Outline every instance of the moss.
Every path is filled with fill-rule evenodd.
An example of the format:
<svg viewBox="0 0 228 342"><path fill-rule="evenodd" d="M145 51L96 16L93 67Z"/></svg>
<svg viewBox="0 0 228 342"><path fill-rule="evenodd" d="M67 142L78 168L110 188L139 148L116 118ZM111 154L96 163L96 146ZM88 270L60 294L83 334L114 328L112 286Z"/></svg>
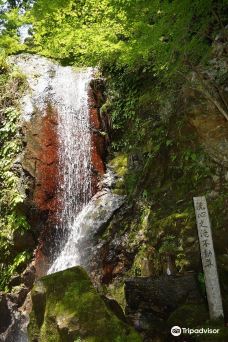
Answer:
<svg viewBox="0 0 228 342"><path fill-rule="evenodd" d="M117 175L118 177L122 177L126 175L128 168L128 158L127 154L121 153L116 153L116 155L109 163L110 166Z"/></svg>
<svg viewBox="0 0 228 342"><path fill-rule="evenodd" d="M105 294L117 301L118 303L121 307L124 312L126 305L126 301L124 289L124 281L118 281L118 280L114 282L115 283L109 285L105 290Z"/></svg>
<svg viewBox="0 0 228 342"><path fill-rule="evenodd" d="M109 161L109 167L112 169L116 176L116 180L114 190L113 188L113 193L120 195L126 194L125 193L125 177L128 171L128 158L127 154L117 153L116 153L114 158Z"/></svg>
<svg viewBox="0 0 228 342"><path fill-rule="evenodd" d="M144 245L137 254L134 260L134 262L132 266L131 271L132 276L151 276L154 272L153 273L154 267L154 262L150 263L152 262L147 258L146 250L146 246ZM151 267L150 265L151 263Z"/></svg>
<svg viewBox="0 0 228 342"><path fill-rule="evenodd" d="M39 325L37 321L37 312L33 312L35 311L33 310L30 315L29 329L28 332L29 334L31 331L32 341L38 341L40 334L40 329Z"/></svg>
<svg viewBox="0 0 228 342"><path fill-rule="evenodd" d="M40 342L53 341L58 341L69 342L79 338L83 341L107 342L112 341L140 341L141 339L135 331L117 318L105 305L101 298L93 287L91 282L85 271L79 267L70 269L47 276L41 279L41 281L46 290L46 305L43 319L43 323L39 331L39 336ZM29 334L31 341L35 341L32 336L37 336L37 324L34 324L34 317L37 317L36 307L33 307L33 311L31 315L32 319L29 325ZM36 284L32 292L33 304L34 302L34 295L39 290Z"/></svg>
<svg viewBox="0 0 228 342"><path fill-rule="evenodd" d="M160 220L157 220L153 227L153 233L152 231L153 236L157 235L159 232L163 232L165 233L169 232L171 234L176 234L180 232L180 230L182 227L187 225L189 217L189 213L185 212L181 213L173 213L170 215Z"/></svg>
<svg viewBox="0 0 228 342"><path fill-rule="evenodd" d="M149 228L147 231L147 235L149 244L154 247L157 253L153 257L155 263L159 264L161 261L161 255L169 250L175 257L176 265L179 271L190 270L195 268L198 269L199 265L198 241L197 232L193 216L194 214L192 208L187 208L182 212L176 212L166 216L159 220L160 213L155 213L149 217Z"/></svg>
<svg viewBox="0 0 228 342"><path fill-rule="evenodd" d="M183 327L191 328L195 328L199 326L209 319L207 307L203 304L185 304L174 311L170 316L168 320L168 325L171 327L177 325Z"/></svg>

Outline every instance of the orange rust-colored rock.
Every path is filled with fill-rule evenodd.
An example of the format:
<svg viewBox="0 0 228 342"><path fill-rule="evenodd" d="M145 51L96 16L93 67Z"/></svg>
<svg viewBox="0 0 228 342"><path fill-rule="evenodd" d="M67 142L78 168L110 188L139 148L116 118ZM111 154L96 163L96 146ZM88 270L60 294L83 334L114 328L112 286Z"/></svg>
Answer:
<svg viewBox="0 0 228 342"><path fill-rule="evenodd" d="M35 186L33 190L33 201L38 210L56 212L58 202L56 193L58 182L58 150L57 127L57 114L50 106L44 115L38 114L25 126L27 143L23 163L23 168L29 172L35 179Z"/></svg>
<svg viewBox="0 0 228 342"><path fill-rule="evenodd" d="M56 128L57 128L57 114L50 107L47 111L42 123L43 125L40 138L41 148L39 159L37 166L37 185L34 194L34 200L37 206L42 210L48 210L54 212L56 212L58 204L58 200L56 196L58 181L58 144Z"/></svg>
<svg viewBox="0 0 228 342"><path fill-rule="evenodd" d="M60 203L57 190L59 181L58 160L58 148L57 125L58 124L57 113L53 108L49 106L44 113L37 112L35 116L29 122L24 125L24 131L26 139L26 147L23 160L23 167L33 178L33 183L34 185L30 196L32 204L36 209L36 215L31 215L30 221L35 230L38 230L39 244L36 253L35 264L37 275L40 276L45 274L47 266L47 259L43 251L48 245L48 241L57 222L57 214Z"/></svg>
<svg viewBox="0 0 228 342"><path fill-rule="evenodd" d="M104 162L106 150L106 145L107 145L105 137L102 134L105 128L101 119L100 114L100 108L102 100L102 94L101 90L97 89L93 81L89 88L89 93L88 91L89 98L89 102L90 122L92 134L92 153L91 157L92 163L92 173L93 171L92 180L92 184L93 194L95 194L98 189L97 184L101 177L105 172L105 166Z"/></svg>

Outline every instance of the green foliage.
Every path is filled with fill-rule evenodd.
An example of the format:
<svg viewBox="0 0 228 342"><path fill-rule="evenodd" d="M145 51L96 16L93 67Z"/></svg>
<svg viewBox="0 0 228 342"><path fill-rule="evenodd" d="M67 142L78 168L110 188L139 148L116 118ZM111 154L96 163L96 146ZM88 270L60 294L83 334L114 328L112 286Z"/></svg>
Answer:
<svg viewBox="0 0 228 342"><path fill-rule="evenodd" d="M5 266L4 264L0 264L1 275L0 280L0 288L5 290L6 291L10 290L9 289L8 284L11 277L16 273L21 270L20 267L24 267L28 262L30 259L31 261L31 255L29 252L25 251L22 252L17 254L13 260L12 259L7 269ZM1 245L0 247L1 249Z"/></svg>
<svg viewBox="0 0 228 342"><path fill-rule="evenodd" d="M0 54L5 53L9 55L11 54L18 53L23 51L28 47L20 41L19 28L25 24L31 23L31 19L29 9L33 0L13 0L7 1L3 0L5 1L0 2L0 33L1 31L0 38Z"/></svg>
<svg viewBox="0 0 228 342"><path fill-rule="evenodd" d="M24 88L24 77L16 70L9 66L3 56L0 58L0 68L1 72L0 77L0 150L0 208L1 212L0 225L0 262L1 268L0 285L2 290L6 286L9 279L18 268L22 264L28 259L28 251L24 251L18 254L14 251L12 238L15 231L18 230L22 232L28 230L29 226L21 207L25 197L20 182L21 173L19 164L16 163L22 149L22 143L19 120L19 112L17 108L17 102Z"/></svg>
<svg viewBox="0 0 228 342"><path fill-rule="evenodd" d="M127 1L117 0L87 0L79 1L73 0L55 1L37 0L31 12L34 30L33 45L33 51L58 59L64 64L91 65L99 66L107 78L108 100L102 110L111 112L113 128L116 134L113 140L113 150L119 150L123 147L130 149L142 140L146 129L147 119L154 120L153 115L167 116L168 106L175 102L176 96L183 82L183 73L199 63L206 63L210 54L212 41L218 31L224 26L225 20L224 11L226 7L226 1L216 2L212 0L185 0L161 1L131 0ZM126 136L121 139L124 130L132 130L132 134L127 141ZM138 115L140 108L144 108L141 119ZM148 82L153 86L148 89Z"/></svg>
<svg viewBox="0 0 228 342"><path fill-rule="evenodd" d="M78 63L87 64L113 65L124 66L131 69L135 69L140 65L153 70L154 74L162 74L167 76L182 65L188 64L188 62L197 63L206 57L206 51L209 51L213 32L212 27L221 28L225 19L223 13L226 3L225 1L217 2L210 0L199 0L195 1L187 0L162 1L156 0L151 1L141 0L118 1L112 0L87 0L79 1L73 0L55 1L37 0L32 11L34 16L35 46L42 53L60 59Z"/></svg>

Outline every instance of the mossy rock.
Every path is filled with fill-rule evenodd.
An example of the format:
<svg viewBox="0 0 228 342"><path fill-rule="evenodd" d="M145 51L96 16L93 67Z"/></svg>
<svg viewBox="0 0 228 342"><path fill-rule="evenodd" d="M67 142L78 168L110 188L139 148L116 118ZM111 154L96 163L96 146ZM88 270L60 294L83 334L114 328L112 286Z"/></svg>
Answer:
<svg viewBox="0 0 228 342"><path fill-rule="evenodd" d="M109 160L109 165L117 175L118 177L122 177L126 175L128 168L128 158L127 154L121 153L116 153L115 157L110 161Z"/></svg>
<svg viewBox="0 0 228 342"><path fill-rule="evenodd" d="M118 303L123 310L124 312L126 305L126 301L124 289L124 281L121 281L117 280L113 282L115 283L109 285L106 289L106 294L118 302Z"/></svg>
<svg viewBox="0 0 228 342"><path fill-rule="evenodd" d="M117 153L116 153L115 157L111 160L110 160L108 164L111 169L112 169L116 176L115 185L114 190L113 188L113 193L120 195L126 194L125 193L125 177L128 171L128 158L127 154Z"/></svg>
<svg viewBox="0 0 228 342"><path fill-rule="evenodd" d="M204 323L209 319L208 309L207 309L206 305L202 304L186 304L182 306L181 306L174 311L169 317L168 321L168 325L171 327L177 325L182 327L191 328L195 328Z"/></svg>
<svg viewBox="0 0 228 342"><path fill-rule="evenodd" d="M30 323L28 328L30 341L49 342L69 342L80 341L107 342L111 341L116 342L137 342L142 340L137 332L116 317L105 304L94 288L86 272L80 267L75 267L42 278L35 284L32 293L33 309L30 316Z"/></svg>

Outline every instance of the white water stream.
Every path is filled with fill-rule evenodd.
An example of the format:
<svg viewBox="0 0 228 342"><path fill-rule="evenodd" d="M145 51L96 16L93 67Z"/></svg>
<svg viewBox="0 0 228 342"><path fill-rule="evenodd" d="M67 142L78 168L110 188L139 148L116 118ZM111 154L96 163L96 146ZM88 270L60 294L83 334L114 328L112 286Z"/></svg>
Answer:
<svg viewBox="0 0 228 342"><path fill-rule="evenodd" d="M44 116L47 105L51 105L58 115L58 121L57 130L59 145L59 186L58 191L61 203L58 213L58 224L56 228L57 233L56 240L63 240L57 244L61 251L49 269L48 274L79 264L79 259L77 243L80 238L80 212L86 205L92 196L91 183L91 137L90 122L88 100L88 88L92 75L92 69L88 68L82 71L76 71L70 67L63 67L43 57L32 55L21 55L13 58L13 60L26 75L29 85L29 91L22 100L23 112L23 119L28 122L34 113L40 112Z"/></svg>
<svg viewBox="0 0 228 342"><path fill-rule="evenodd" d="M77 216L90 199L92 194L91 187L91 139L90 122L88 102L88 85L91 78L91 69L81 72L75 72L70 68L58 68L56 75L52 82L55 93L56 102L55 106L59 115L58 133L59 141L59 151L60 191L62 207L59 212L59 225L56 229L60 229L61 234L67 238L65 246L60 254L49 269L48 274L56 272L78 264L79 256L76 242L80 237L80 231L75 224ZM74 234L72 240L72 230Z"/></svg>

